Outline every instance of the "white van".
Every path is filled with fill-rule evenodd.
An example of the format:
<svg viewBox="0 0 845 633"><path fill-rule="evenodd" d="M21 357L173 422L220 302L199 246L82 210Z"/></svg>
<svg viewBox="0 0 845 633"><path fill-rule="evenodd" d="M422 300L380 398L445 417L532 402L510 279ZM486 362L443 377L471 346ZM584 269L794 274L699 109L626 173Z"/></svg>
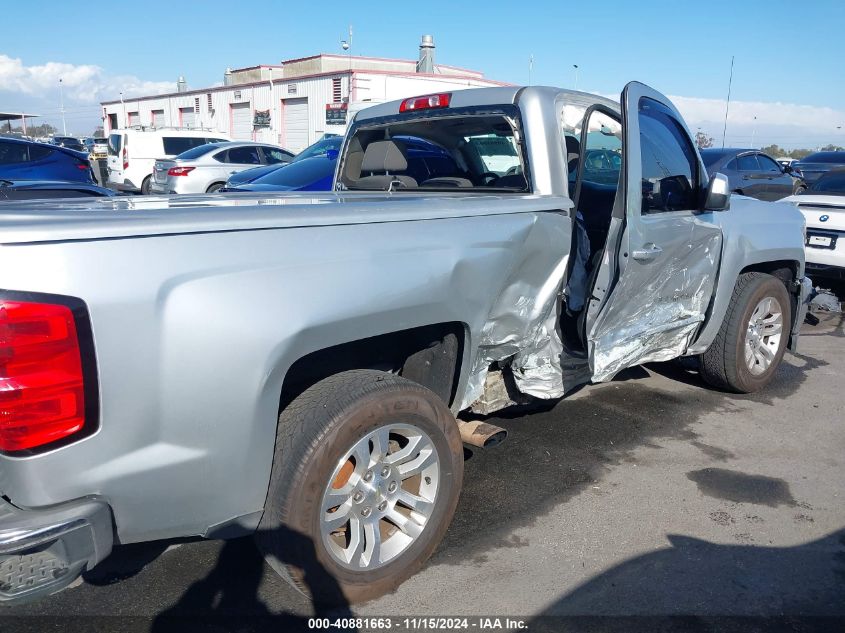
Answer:
<svg viewBox="0 0 845 633"><path fill-rule="evenodd" d="M171 158L197 146L212 142L222 142L230 140L228 134L204 130L151 129L117 129L110 133L108 139L108 187L120 191L138 192L148 194L156 159Z"/></svg>

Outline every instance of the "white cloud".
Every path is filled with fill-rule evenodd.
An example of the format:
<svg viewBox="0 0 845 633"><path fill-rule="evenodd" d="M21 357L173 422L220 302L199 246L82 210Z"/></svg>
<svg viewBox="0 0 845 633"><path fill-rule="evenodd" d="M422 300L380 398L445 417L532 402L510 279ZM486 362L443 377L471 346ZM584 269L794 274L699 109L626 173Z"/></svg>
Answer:
<svg viewBox="0 0 845 633"><path fill-rule="evenodd" d="M121 91L127 96L136 96L175 91L175 81L147 81L131 75L120 75L110 76L99 66L87 64L78 65L56 62L51 62L41 65L26 66L20 58L13 58L0 53L0 91L6 91L42 98L51 97L57 93L60 78L66 99L82 103L96 103L102 100L117 98Z"/></svg>
<svg viewBox="0 0 845 633"><path fill-rule="evenodd" d="M731 100L727 128L727 144L750 145L753 140L755 146L774 144L790 147L809 147L830 142L842 143L845 136L845 111L832 108L779 102L739 101ZM720 142L722 136L725 113L725 100L678 96L669 97L684 117L693 134L699 127Z"/></svg>

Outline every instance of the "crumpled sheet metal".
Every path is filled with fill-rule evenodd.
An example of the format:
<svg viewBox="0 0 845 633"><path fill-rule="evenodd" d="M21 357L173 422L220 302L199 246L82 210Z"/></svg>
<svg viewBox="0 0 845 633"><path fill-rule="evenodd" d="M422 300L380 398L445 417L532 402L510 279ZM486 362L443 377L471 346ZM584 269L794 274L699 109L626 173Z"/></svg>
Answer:
<svg viewBox="0 0 845 633"><path fill-rule="evenodd" d="M460 408L466 409L482 395L489 366L494 362L508 360L519 392L545 399L563 396L563 384L560 362L562 344L558 328L560 296L566 271L571 241L571 219L563 213L541 213L525 234L519 251L521 256L512 269L481 330L478 349Z"/></svg>
<svg viewBox="0 0 845 633"><path fill-rule="evenodd" d="M842 313L842 305L837 296L829 290L816 287L812 292L809 298L809 305L811 310L818 311L827 311L837 313Z"/></svg>
<svg viewBox="0 0 845 633"><path fill-rule="evenodd" d="M614 288L612 301L603 311L590 332L589 338L593 364L593 382L606 382L624 368L648 362L666 361L682 355L690 345L700 325L704 321L715 281L713 273L720 254L722 237L719 231L702 234L704 250L686 247L649 265L663 267L650 284L637 283L636 275L623 275L619 284ZM656 297L657 301L644 301L643 297Z"/></svg>

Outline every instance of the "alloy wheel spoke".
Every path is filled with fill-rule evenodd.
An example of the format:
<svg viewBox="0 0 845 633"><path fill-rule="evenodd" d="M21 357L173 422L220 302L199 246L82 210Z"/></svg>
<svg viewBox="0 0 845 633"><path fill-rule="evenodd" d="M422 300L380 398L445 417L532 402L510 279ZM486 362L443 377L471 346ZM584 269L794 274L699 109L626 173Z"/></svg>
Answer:
<svg viewBox="0 0 845 633"><path fill-rule="evenodd" d="M403 489L398 496L397 501L417 512L427 517L429 516L434 504L430 501L418 495L413 494Z"/></svg>
<svg viewBox="0 0 845 633"><path fill-rule="evenodd" d="M365 545L365 539L363 526L363 522L356 516L351 514L349 524L350 536L349 546L344 550L347 562L356 567L360 566L360 561Z"/></svg>
<svg viewBox="0 0 845 633"><path fill-rule="evenodd" d="M418 456L411 460L398 465L397 469L402 479L405 479L421 473L428 467L436 462L437 458L436 454L431 446L427 446L421 450Z"/></svg>
<svg viewBox="0 0 845 633"><path fill-rule="evenodd" d="M380 562L381 542L381 536L379 523L376 519L372 521L367 521L364 525L365 548L361 557L361 567L367 567Z"/></svg>
<svg viewBox="0 0 845 633"><path fill-rule="evenodd" d="M350 520L350 514L351 504L347 504L339 507L335 512L324 514L322 524L325 531L333 532L342 527Z"/></svg>
<svg viewBox="0 0 845 633"><path fill-rule="evenodd" d="M399 450L386 456L383 460L384 464L393 465L402 462L417 454L419 445L423 441L421 436L416 435L405 438L408 440L406 445Z"/></svg>
<svg viewBox="0 0 845 633"><path fill-rule="evenodd" d="M424 526L417 522L412 517L408 517L398 511L394 508L384 516L403 532L414 539L420 535Z"/></svg>

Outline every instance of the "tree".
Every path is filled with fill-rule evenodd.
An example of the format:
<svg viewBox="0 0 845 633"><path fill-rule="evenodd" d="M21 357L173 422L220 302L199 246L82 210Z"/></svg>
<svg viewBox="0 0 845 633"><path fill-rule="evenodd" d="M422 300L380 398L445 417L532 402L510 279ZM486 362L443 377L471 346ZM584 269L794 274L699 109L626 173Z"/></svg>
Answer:
<svg viewBox="0 0 845 633"><path fill-rule="evenodd" d="M26 132L27 135L33 137L46 137L54 135L58 130L50 124L43 123L38 125L27 125ZM12 128L10 124L8 131L13 132L23 133L22 127L16 127Z"/></svg>
<svg viewBox="0 0 845 633"><path fill-rule="evenodd" d="M98 126L94 131L92 136L96 138L103 138L104 136L104 130L102 126Z"/></svg>
<svg viewBox="0 0 845 633"><path fill-rule="evenodd" d="M773 157L778 158L783 156L786 154L786 150L782 149L777 144L774 144L761 148L761 151Z"/></svg>
<svg viewBox="0 0 845 633"><path fill-rule="evenodd" d="M788 157L796 159L802 159L814 152L808 149L796 149L789 152Z"/></svg>
<svg viewBox="0 0 845 633"><path fill-rule="evenodd" d="M820 151L841 151L845 150L843 147L832 144L829 144L825 146L820 148Z"/></svg>
<svg viewBox="0 0 845 633"><path fill-rule="evenodd" d="M714 138L699 130L695 136L695 140L697 147L701 149L708 148L712 147L714 142Z"/></svg>

